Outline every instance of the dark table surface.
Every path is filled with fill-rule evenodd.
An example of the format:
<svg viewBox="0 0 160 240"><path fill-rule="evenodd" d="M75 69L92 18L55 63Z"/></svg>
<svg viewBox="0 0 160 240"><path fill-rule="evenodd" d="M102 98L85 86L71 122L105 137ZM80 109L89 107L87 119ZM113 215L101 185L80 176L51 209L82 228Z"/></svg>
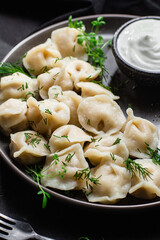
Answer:
<svg viewBox="0 0 160 240"><path fill-rule="evenodd" d="M114 239L147 239L156 240L160 239L159 224L159 215L160 207L149 208L136 211L119 211L115 212L109 211L96 211L80 207L73 206L60 202L55 199L50 200L46 209L41 209L41 198L36 193L36 189L33 188L16 175L2 159L0 159L0 212L1 212L17 219L28 221L38 233L39 233L57 240L76 240L80 237L87 237L91 240ZM45 18L37 18L33 16L27 19L26 15L22 17L23 13L20 15L4 12L0 12L0 25L2 32L0 29L0 59L2 59L9 50L16 44L29 34L37 29L43 22Z"/></svg>

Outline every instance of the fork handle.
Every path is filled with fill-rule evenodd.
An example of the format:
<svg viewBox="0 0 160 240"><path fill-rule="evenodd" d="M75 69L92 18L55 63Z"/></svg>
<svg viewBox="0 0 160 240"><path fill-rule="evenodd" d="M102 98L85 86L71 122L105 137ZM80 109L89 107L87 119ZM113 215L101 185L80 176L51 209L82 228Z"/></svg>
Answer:
<svg viewBox="0 0 160 240"><path fill-rule="evenodd" d="M29 238L32 239L33 239L34 236L34 239L41 240L54 240L56 239L46 237L35 233ZM28 238L27 237L27 239L28 239Z"/></svg>

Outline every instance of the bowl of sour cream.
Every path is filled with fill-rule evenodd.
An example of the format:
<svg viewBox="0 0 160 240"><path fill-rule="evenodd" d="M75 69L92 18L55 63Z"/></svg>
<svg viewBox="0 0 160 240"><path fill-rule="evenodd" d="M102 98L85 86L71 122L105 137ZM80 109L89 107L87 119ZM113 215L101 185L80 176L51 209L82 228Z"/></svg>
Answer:
<svg viewBox="0 0 160 240"><path fill-rule="evenodd" d="M154 16L147 16L145 17L141 17L132 19L123 25L115 32L112 43L112 49L117 63L122 72L130 78L147 85L154 84L160 84L160 17Z"/></svg>

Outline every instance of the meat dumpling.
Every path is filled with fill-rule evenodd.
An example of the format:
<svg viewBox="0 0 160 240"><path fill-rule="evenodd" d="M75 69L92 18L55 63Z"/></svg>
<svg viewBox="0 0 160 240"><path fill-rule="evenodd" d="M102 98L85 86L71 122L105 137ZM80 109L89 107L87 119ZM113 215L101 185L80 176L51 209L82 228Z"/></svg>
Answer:
<svg viewBox="0 0 160 240"><path fill-rule="evenodd" d="M25 130L27 131L23 131L15 133L10 135L11 141L10 146L10 150L11 156L15 158L18 162L24 165L27 165L39 163L44 157L50 154L50 152L47 146L47 142L44 137L37 132L35 131L29 130Z"/></svg>
<svg viewBox="0 0 160 240"><path fill-rule="evenodd" d="M121 129L126 120L124 115L121 109L118 104L109 97L105 95L97 95L93 97L88 97L84 99L83 100L79 105L77 112L79 121L83 128L90 132L94 133L95 134L106 133L110 134L115 133Z"/></svg>
<svg viewBox="0 0 160 240"><path fill-rule="evenodd" d="M41 177L41 182L43 186L52 188L62 190L82 189L85 185L85 180L78 180L74 177L77 171L85 169L89 167L87 162L84 157L83 152L82 146L78 143L77 143L61 151L54 153L53 153L48 156L47 155L46 161L42 170L41 173L44 177Z"/></svg>
<svg viewBox="0 0 160 240"><path fill-rule="evenodd" d="M138 117L136 117L133 115L133 111L130 107L128 110L127 108L128 119L125 126L124 133L124 140L129 151L130 156L137 158L150 158L148 154L146 153L147 149L147 147L146 143L150 145L148 146L154 150L157 148L159 139L158 132L158 131L155 125L149 121L145 119Z"/></svg>
<svg viewBox="0 0 160 240"><path fill-rule="evenodd" d="M91 178L98 179L98 184L94 184L94 182L91 182L90 185L91 187L86 189L86 196L89 202L98 202L106 204L113 204L122 199L126 197L131 185L131 177L129 173L125 167L122 167L117 165L113 163L107 164L106 162L102 163L91 169Z"/></svg>
<svg viewBox="0 0 160 240"><path fill-rule="evenodd" d="M11 75L7 76L1 78L0 87L0 102L3 102L9 99L10 98L14 98L18 99L23 98L28 98L33 95L32 94L36 97L38 90L37 79L35 79L31 78L24 74L19 72L16 72Z"/></svg>
<svg viewBox="0 0 160 240"><path fill-rule="evenodd" d="M83 147L84 142L89 141L90 141L91 137L81 129L79 127L72 125L65 125L61 127L56 129L52 134L52 135L49 141L50 149L51 147L51 152L53 152L61 150L72 145L76 143L80 143L82 146Z"/></svg>
<svg viewBox="0 0 160 240"><path fill-rule="evenodd" d="M109 163L110 162L117 164L121 166L124 166L123 162L128 158L129 154L127 147L123 140L123 135L121 132L117 132L117 133L111 135L109 134L105 134L99 135L91 139L93 141L84 147L84 156L89 159L89 160L93 166L95 166L99 164L103 161L104 162L105 161Z"/></svg>
<svg viewBox="0 0 160 240"><path fill-rule="evenodd" d="M70 110L70 119L69 124L72 124L77 126L80 127L80 124L78 120L77 110L79 105L82 100L82 97L77 94L76 92L72 91L62 91L61 87L57 86L52 86L48 91L49 99L55 99L60 102L62 102L68 106Z"/></svg>
<svg viewBox="0 0 160 240"><path fill-rule="evenodd" d="M139 164L144 168L150 173L148 177L147 175L146 178L142 178L142 176L139 176L138 172L136 170L135 173L137 175L133 175L132 178L131 183L131 187L129 191L130 194L138 198L147 199L152 199L159 195L160 198L160 165L157 164L157 165L152 162L152 159L136 159L135 162Z"/></svg>
<svg viewBox="0 0 160 240"><path fill-rule="evenodd" d="M6 134L13 132L24 130L26 129L28 120L27 119L26 112L27 114L27 106L26 102L22 102L21 100L11 98L9 99L0 105L0 126Z"/></svg>
<svg viewBox="0 0 160 240"><path fill-rule="evenodd" d="M88 59L88 57L83 47L81 46L77 43L77 35L81 34L81 32L75 28L65 27L53 31L51 35L51 39L52 41L56 46L58 50L61 54L62 58L64 58L68 56L72 56L82 60L87 61Z"/></svg>
<svg viewBox="0 0 160 240"><path fill-rule="evenodd" d="M29 50L26 55L23 59L23 63L24 67L28 70L29 73L35 76L39 75L39 74L44 72L45 69L47 69L51 68L56 58L61 58L61 55L56 46L51 40L49 37L46 42L38 45Z"/></svg>
<svg viewBox="0 0 160 240"><path fill-rule="evenodd" d="M42 101L38 101L32 97L28 99L27 103L28 107L27 112L27 116L33 129L43 134L49 135L57 128L68 123L70 119L70 111L66 104L56 101L58 100L52 99L46 99Z"/></svg>

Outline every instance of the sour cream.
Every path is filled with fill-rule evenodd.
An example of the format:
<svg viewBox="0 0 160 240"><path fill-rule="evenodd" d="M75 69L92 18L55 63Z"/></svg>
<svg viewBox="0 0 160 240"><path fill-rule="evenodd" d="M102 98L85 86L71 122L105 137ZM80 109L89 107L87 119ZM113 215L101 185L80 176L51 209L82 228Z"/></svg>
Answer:
<svg viewBox="0 0 160 240"><path fill-rule="evenodd" d="M143 20L139 20L132 23L122 30L118 38L117 45L118 51L122 58L128 62L130 64L139 68L140 69L146 70L152 72L160 72L160 20L152 19L141 19Z"/></svg>

